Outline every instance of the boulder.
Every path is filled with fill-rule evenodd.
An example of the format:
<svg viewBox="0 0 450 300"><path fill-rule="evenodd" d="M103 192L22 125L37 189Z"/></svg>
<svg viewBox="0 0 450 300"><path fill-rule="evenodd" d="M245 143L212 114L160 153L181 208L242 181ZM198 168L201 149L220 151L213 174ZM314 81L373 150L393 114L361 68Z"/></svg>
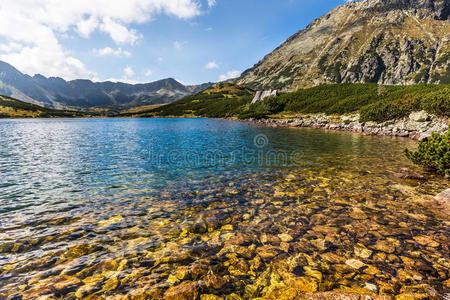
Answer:
<svg viewBox="0 0 450 300"><path fill-rule="evenodd" d="M409 118L411 121L418 122L425 122L430 120L431 119L427 112L425 111L420 111L418 112L414 112L410 114Z"/></svg>
<svg viewBox="0 0 450 300"><path fill-rule="evenodd" d="M449 188L435 196L435 199L439 201L446 202L448 205L450 202L450 188Z"/></svg>
<svg viewBox="0 0 450 300"><path fill-rule="evenodd" d="M435 196L435 199L439 205L443 207L445 211L450 212L450 188L449 188Z"/></svg>

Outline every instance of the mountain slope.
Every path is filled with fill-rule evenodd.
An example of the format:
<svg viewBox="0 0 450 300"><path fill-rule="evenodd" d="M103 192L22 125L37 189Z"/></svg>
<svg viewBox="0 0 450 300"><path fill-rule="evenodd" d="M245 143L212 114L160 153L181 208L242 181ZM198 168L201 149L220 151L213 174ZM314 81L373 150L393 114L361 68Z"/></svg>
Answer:
<svg viewBox="0 0 450 300"><path fill-rule="evenodd" d="M29 76L22 73L10 65L4 62L0 62L0 94L16 98L29 103L39 104L51 107L56 105L52 101L52 100L48 92L44 89Z"/></svg>
<svg viewBox="0 0 450 300"><path fill-rule="evenodd" d="M28 103L24 102L8 97L4 96L0 96L0 118L49 118L62 117L66 118L79 117L88 117L89 115L79 112L75 111L61 110L56 110L47 108L33 104Z"/></svg>
<svg viewBox="0 0 450 300"><path fill-rule="evenodd" d="M321 17L293 36L249 70L245 71L236 82L256 89L273 88L290 90L327 83L349 83L376 82L386 84L450 83L450 41L449 0L365 0L364 1L348 3L338 7L326 15Z"/></svg>
<svg viewBox="0 0 450 300"><path fill-rule="evenodd" d="M66 107L87 108L101 106L117 106L132 107L158 104L169 103L207 88L213 84L209 83L193 86L186 86L171 78L165 79L150 83L142 84L133 84L106 82L93 82L89 80L80 80L66 81L60 78L47 78L41 75L30 76L23 74L7 63L0 62L0 94L10 96L26 102L42 105L47 107L62 108Z"/></svg>

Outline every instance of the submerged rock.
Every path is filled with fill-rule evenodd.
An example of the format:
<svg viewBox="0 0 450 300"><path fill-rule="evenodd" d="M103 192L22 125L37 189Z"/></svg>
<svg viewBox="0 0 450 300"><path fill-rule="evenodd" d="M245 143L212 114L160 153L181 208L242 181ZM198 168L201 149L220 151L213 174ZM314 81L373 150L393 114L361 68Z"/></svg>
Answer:
<svg viewBox="0 0 450 300"><path fill-rule="evenodd" d="M402 168L396 173L394 175L399 178L404 179L423 180L427 179L423 176L406 168Z"/></svg>
<svg viewBox="0 0 450 300"><path fill-rule="evenodd" d="M345 262L346 264L347 265L353 268L358 270L365 266L365 263L362 262L358 260L354 259L350 259Z"/></svg>
<svg viewBox="0 0 450 300"><path fill-rule="evenodd" d="M64 295L70 292L74 291L82 284L80 280L74 277L68 276L63 276L60 281L56 282L53 286L57 291L58 296L59 295Z"/></svg>
<svg viewBox="0 0 450 300"><path fill-rule="evenodd" d="M281 241L285 242L289 242L293 240L293 237L291 235L287 234L283 233L285 234L281 234L277 237L279 237Z"/></svg>
<svg viewBox="0 0 450 300"><path fill-rule="evenodd" d="M317 279L315 279L308 277L293 277L287 281L287 285L290 287L294 288L296 291L304 293L305 292L315 292L318 290L318 286Z"/></svg>
<svg viewBox="0 0 450 300"><path fill-rule="evenodd" d="M271 259L278 255L279 253L276 248L269 245L268 245L260 247L256 250L258 254L262 259L267 260Z"/></svg>
<svg viewBox="0 0 450 300"><path fill-rule="evenodd" d="M434 248L439 246L439 243L438 243L432 239L428 236L423 236L417 236L413 238L415 241L421 245L426 246L434 247Z"/></svg>
<svg viewBox="0 0 450 300"><path fill-rule="evenodd" d="M176 286L170 288L164 293L164 297L162 297L166 300L189 300L196 299L198 296L198 290L197 283L190 281L186 281Z"/></svg>
<svg viewBox="0 0 450 300"><path fill-rule="evenodd" d="M354 252L356 256L366 259L370 257L372 255L373 251L368 249L361 245L358 245L354 247Z"/></svg>
<svg viewBox="0 0 450 300"><path fill-rule="evenodd" d="M300 295L295 299L302 300L392 300L392 296L378 296L363 294L342 293L328 292L322 292L324 293L306 294Z"/></svg>
<svg viewBox="0 0 450 300"><path fill-rule="evenodd" d="M396 240L391 238L389 238L385 240L378 240L375 246L375 249L389 254L395 252L397 247L400 245L399 241Z"/></svg>

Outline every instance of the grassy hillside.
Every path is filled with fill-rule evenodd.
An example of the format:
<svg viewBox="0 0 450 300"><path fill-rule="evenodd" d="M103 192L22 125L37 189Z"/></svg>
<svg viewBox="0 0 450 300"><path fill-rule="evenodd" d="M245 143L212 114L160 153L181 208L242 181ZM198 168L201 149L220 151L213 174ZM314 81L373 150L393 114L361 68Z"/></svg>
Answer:
<svg viewBox="0 0 450 300"><path fill-rule="evenodd" d="M118 116L125 117L152 117L156 116L165 117L193 117L197 116L214 118L225 117L232 117L238 115L247 104L250 103L254 92L248 89L227 83L220 83L204 91L191 96L186 97L170 104L147 110L123 113Z"/></svg>
<svg viewBox="0 0 450 300"><path fill-rule="evenodd" d="M282 94L278 97L271 97L254 104L250 104L254 92L231 84L222 84L195 95L187 97L174 103L144 112L136 116L191 116L214 117L262 118L284 114L297 114L324 113L329 115L361 112L361 121L384 121L404 117L412 111L423 109L434 114L450 117L450 85L429 85L393 86L380 86L376 84L345 84L323 85L307 89L302 89L295 92Z"/></svg>
<svg viewBox="0 0 450 300"><path fill-rule="evenodd" d="M31 104L24 102L8 97L4 96L0 96L0 118L44 118L83 117L88 117L89 115L81 112L64 110L57 110L45 108L37 105Z"/></svg>

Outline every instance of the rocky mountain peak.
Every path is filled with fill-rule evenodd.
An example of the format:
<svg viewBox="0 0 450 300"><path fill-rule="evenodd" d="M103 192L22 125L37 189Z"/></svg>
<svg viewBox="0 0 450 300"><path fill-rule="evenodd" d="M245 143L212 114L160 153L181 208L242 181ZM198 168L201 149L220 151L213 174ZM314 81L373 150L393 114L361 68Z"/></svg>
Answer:
<svg viewBox="0 0 450 300"><path fill-rule="evenodd" d="M348 4L349 7L353 6L359 9L364 10L369 13L380 13L398 10L413 12L416 15L421 18L432 18L438 20L449 20L449 0L364 0L366 1L352 2Z"/></svg>
<svg viewBox="0 0 450 300"><path fill-rule="evenodd" d="M363 0L342 5L316 20L294 35L250 69L245 71L237 83L256 89L294 90L298 88L330 83L340 83L373 82L387 84L450 83L450 44L448 36L450 31L449 12L449 0Z"/></svg>

